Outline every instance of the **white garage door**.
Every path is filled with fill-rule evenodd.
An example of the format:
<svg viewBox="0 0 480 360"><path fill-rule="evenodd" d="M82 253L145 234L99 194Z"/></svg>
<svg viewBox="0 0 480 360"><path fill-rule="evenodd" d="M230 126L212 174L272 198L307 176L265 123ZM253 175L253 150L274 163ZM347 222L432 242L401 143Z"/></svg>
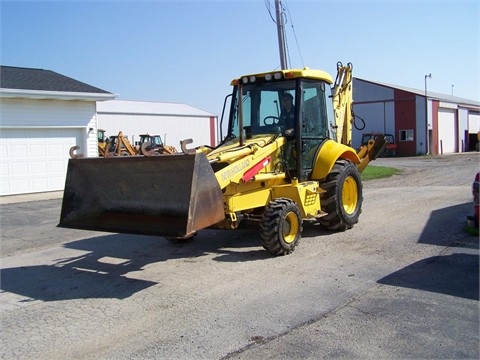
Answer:
<svg viewBox="0 0 480 360"><path fill-rule="evenodd" d="M0 166L1 172L0 195L6 195L38 192L63 190L64 186L70 147L81 143L82 135L82 130L78 129L2 129L0 133Z"/></svg>
<svg viewBox="0 0 480 360"><path fill-rule="evenodd" d="M455 133L456 110L452 109L442 109L444 108L438 110L438 131L439 137L438 152L443 154L448 153L455 153L456 151Z"/></svg>
<svg viewBox="0 0 480 360"><path fill-rule="evenodd" d="M472 112L469 112L468 117L468 132L471 134L477 134L480 130L480 114Z"/></svg>

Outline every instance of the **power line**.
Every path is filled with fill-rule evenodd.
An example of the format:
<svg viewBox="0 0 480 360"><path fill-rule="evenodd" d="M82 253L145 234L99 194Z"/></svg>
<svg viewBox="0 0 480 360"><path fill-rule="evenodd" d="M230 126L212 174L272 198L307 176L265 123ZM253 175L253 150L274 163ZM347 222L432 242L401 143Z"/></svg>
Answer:
<svg viewBox="0 0 480 360"><path fill-rule="evenodd" d="M270 0L264 0L265 5L270 16L272 21L275 23L276 23L275 17L272 14L271 9L272 7L270 3Z"/></svg>
<svg viewBox="0 0 480 360"><path fill-rule="evenodd" d="M288 5L286 5L286 0L280 2L281 6L281 13L283 24L285 25L290 21L291 26L296 45L300 58L303 67L305 66L303 58L298 40L292 18ZM284 27L286 26L282 26L285 45L285 52L289 63L292 64L288 42L288 38ZM263 0L266 7L270 17L273 22L278 25L275 17L272 13L273 7L270 2L270 0Z"/></svg>
<svg viewBox="0 0 480 360"><path fill-rule="evenodd" d="M286 11L290 20L292 30L299 54L302 65L303 68L305 66L304 63L302 54L300 48L298 40L296 34L293 22L288 5L286 7ZM286 4L286 1L285 2Z"/></svg>

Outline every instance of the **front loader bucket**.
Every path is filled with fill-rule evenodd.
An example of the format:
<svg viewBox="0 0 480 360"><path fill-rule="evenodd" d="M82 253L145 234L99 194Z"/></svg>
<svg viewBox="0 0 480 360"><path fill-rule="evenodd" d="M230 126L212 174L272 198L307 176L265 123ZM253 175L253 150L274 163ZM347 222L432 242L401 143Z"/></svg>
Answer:
<svg viewBox="0 0 480 360"><path fill-rule="evenodd" d="M187 237L199 230L215 224L224 219L223 200L221 190L205 154L201 153L190 155L163 155L148 157L79 158L69 160L59 227L111 232L156 235L171 237Z"/></svg>

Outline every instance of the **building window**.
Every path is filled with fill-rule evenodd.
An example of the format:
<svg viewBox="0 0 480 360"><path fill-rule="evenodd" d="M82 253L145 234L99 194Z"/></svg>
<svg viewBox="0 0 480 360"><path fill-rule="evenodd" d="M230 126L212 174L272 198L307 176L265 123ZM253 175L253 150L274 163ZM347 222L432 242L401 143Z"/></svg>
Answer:
<svg viewBox="0 0 480 360"><path fill-rule="evenodd" d="M414 130L400 130L399 133L399 141L414 141Z"/></svg>

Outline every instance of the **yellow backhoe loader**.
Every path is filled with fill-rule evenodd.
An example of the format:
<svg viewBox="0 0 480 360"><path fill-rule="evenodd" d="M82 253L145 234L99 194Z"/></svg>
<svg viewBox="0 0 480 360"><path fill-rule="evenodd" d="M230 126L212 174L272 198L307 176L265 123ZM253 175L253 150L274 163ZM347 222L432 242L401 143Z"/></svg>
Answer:
<svg viewBox="0 0 480 360"><path fill-rule="evenodd" d="M161 154L173 154L178 152L174 146L164 144L162 140L160 135L141 134L140 139L136 147L137 153L147 156L155 156Z"/></svg>
<svg viewBox="0 0 480 360"><path fill-rule="evenodd" d="M122 130L115 136L110 136L108 143L105 149L104 157L121 156L133 156L139 154L136 149L132 145L126 136L123 135Z"/></svg>
<svg viewBox="0 0 480 360"><path fill-rule="evenodd" d="M106 131L102 129L98 129L97 132L98 153L99 156L104 157L106 152L107 146L109 142L108 138L106 136Z"/></svg>
<svg viewBox="0 0 480 360"><path fill-rule="evenodd" d="M336 81L326 72L307 68L283 70L241 76L233 80L227 135L216 148L205 146L188 150L189 139L181 144L182 153L147 157L79 158L69 160L65 189L59 226L72 228L114 232L156 235L177 238L187 238L206 228L236 229L243 220L258 221L263 247L274 256L291 253L300 240L304 221L317 222L327 229L341 231L348 229L358 222L363 198L360 173L383 149L386 139L378 138L371 141L357 152L350 146L353 122L352 107L352 66L338 63ZM98 170L111 175L98 177ZM292 101L287 112L285 104L287 100Z"/></svg>
<svg viewBox="0 0 480 360"><path fill-rule="evenodd" d="M126 136L123 135L122 131L119 132L118 135L107 137L105 133L107 132L102 129L97 129L98 147L98 155L105 158L115 156L129 156L138 155L139 153L131 144ZM79 148L77 145L70 150L71 155L74 150ZM79 156L70 156L73 158L78 158Z"/></svg>

